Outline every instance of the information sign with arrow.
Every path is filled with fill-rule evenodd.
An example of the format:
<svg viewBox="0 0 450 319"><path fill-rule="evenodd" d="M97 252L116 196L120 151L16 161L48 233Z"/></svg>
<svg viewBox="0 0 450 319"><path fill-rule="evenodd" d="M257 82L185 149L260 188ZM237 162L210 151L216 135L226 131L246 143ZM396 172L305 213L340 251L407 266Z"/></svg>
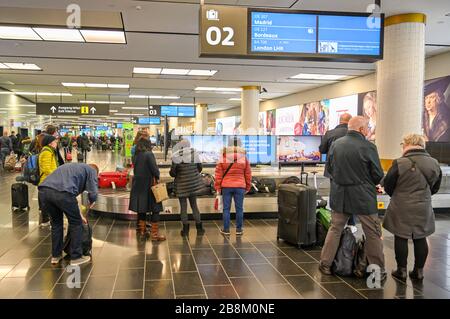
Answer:
<svg viewBox="0 0 450 319"><path fill-rule="evenodd" d="M36 103L36 115L81 115L79 116L87 115L109 115L110 106L106 104L100 104L93 106L82 104L59 103Z"/></svg>

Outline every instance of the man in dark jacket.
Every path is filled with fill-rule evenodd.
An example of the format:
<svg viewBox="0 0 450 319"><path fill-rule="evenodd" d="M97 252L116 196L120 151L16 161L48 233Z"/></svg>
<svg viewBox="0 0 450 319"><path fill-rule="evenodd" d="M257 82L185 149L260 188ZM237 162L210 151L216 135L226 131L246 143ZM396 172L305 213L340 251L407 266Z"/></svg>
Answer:
<svg viewBox="0 0 450 319"><path fill-rule="evenodd" d="M68 218L70 237L70 247L71 265L80 265L90 261L90 256L82 256L82 225L83 221L81 216L76 197L86 191L89 193L89 201L92 207L97 198L98 188L98 167L93 164L89 165L78 163L69 163L59 167L51 174L38 186L39 192L39 197L42 202L43 209L50 214L52 227L51 231L52 235L52 253L51 264L57 264L62 260L63 244L63 220L64 214Z"/></svg>
<svg viewBox="0 0 450 319"><path fill-rule="evenodd" d="M321 154L325 154L328 156L329 151L334 141L346 135L348 131L348 122L352 119L352 115L348 113L343 113L340 117L339 125L334 128L334 129L327 131L323 138L320 147L319 145L319 150ZM348 224L354 234L357 231L356 224L353 216L349 219ZM330 174L325 166L324 175L325 177L330 178Z"/></svg>
<svg viewBox="0 0 450 319"><path fill-rule="evenodd" d="M351 215L357 215L362 225L366 238L365 250L369 264L379 265L383 281L386 277L383 250L381 226L377 208L377 192L376 187L384 176L381 166L376 146L365 138L368 132L368 120L361 116L356 116L350 120L347 135L335 141L331 147L327 164L328 170L331 176L330 201L332 212L332 222L322 250L319 269L326 274L331 274L331 267L338 249L342 232Z"/></svg>
<svg viewBox="0 0 450 319"><path fill-rule="evenodd" d="M2 138L1 136L0 139L0 160L3 166L6 158L13 150L13 148L11 140L8 136L8 132L4 130Z"/></svg>
<svg viewBox="0 0 450 319"><path fill-rule="evenodd" d="M10 136L9 137L11 141L12 144L13 152L17 154L16 151L18 147L18 140L16 136L14 131L12 131Z"/></svg>

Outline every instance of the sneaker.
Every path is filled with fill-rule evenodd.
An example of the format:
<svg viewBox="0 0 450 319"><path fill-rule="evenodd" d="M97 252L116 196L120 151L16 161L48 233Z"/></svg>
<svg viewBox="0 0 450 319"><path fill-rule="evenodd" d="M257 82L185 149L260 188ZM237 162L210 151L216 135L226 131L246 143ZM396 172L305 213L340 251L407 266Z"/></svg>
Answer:
<svg viewBox="0 0 450 319"><path fill-rule="evenodd" d="M71 260L70 265L74 266L79 265L81 265L87 263L91 261L91 257L89 256L82 256L81 258L73 260Z"/></svg>
<svg viewBox="0 0 450 319"><path fill-rule="evenodd" d="M224 235L230 235L230 231L228 230L221 229L220 232L221 233Z"/></svg>
<svg viewBox="0 0 450 319"><path fill-rule="evenodd" d="M351 225L349 226L348 226L353 234L357 232L358 230L359 229L355 226Z"/></svg>
<svg viewBox="0 0 450 319"><path fill-rule="evenodd" d="M322 274L328 275L332 275L331 267L325 265L321 263L319 265L319 269Z"/></svg>
<svg viewBox="0 0 450 319"><path fill-rule="evenodd" d="M236 235L238 236L242 236L243 234L243 230L236 230Z"/></svg>
<svg viewBox="0 0 450 319"><path fill-rule="evenodd" d="M57 265L63 258L62 254L61 256L56 257L52 257L51 260L51 264L53 265Z"/></svg>
<svg viewBox="0 0 450 319"><path fill-rule="evenodd" d="M49 220L48 222L44 222L39 225L41 228L49 227L51 224Z"/></svg>

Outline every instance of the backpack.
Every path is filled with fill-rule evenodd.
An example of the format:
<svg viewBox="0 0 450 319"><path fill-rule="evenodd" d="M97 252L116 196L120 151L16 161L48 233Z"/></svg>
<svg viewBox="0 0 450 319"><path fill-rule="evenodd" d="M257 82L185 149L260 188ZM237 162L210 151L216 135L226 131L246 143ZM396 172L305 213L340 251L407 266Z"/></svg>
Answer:
<svg viewBox="0 0 450 319"><path fill-rule="evenodd" d="M83 222L82 227L82 235L81 240L82 252L83 256L89 256L91 255L92 245L92 227L88 224L84 224ZM63 244L63 249L66 254L70 256L70 232L68 231Z"/></svg>
<svg viewBox="0 0 450 319"><path fill-rule="evenodd" d="M349 276L353 275L354 263L355 258L356 254L356 239L349 227L346 227L341 235L339 247L332 266L332 270L335 275L342 276Z"/></svg>
<svg viewBox="0 0 450 319"><path fill-rule="evenodd" d="M204 186L203 190L202 190L197 193L197 195L213 195L215 192L214 183L215 185L215 180L214 176L211 175L206 173L201 173L201 176L202 182Z"/></svg>
<svg viewBox="0 0 450 319"><path fill-rule="evenodd" d="M291 176L287 178L281 183L284 184L299 184L301 183L300 178L299 178L296 176Z"/></svg>
<svg viewBox="0 0 450 319"><path fill-rule="evenodd" d="M263 178L259 180L259 186L258 188L260 193L275 193L276 191L276 183L274 179L270 178Z"/></svg>
<svg viewBox="0 0 450 319"><path fill-rule="evenodd" d="M36 186L39 184L40 178L41 177L39 167L39 153L35 154L28 157L23 168L23 173L24 181Z"/></svg>
<svg viewBox="0 0 450 319"><path fill-rule="evenodd" d="M316 210L317 215L316 226L317 241L317 245L322 246L323 246L324 243L327 235L328 230L331 224L331 212L327 209L323 207L318 207Z"/></svg>
<svg viewBox="0 0 450 319"><path fill-rule="evenodd" d="M38 185L41 177L39 166L39 157L40 153L36 154L34 154L28 157L23 168L23 173L24 181L36 186Z"/></svg>

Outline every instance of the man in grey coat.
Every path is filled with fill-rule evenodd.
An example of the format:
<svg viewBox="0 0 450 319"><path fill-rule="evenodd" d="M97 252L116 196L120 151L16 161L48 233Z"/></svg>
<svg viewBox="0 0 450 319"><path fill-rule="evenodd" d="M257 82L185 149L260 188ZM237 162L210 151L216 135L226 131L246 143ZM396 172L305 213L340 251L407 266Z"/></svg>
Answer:
<svg viewBox="0 0 450 319"><path fill-rule="evenodd" d="M384 175L381 166L376 146L365 138L368 132L368 120L361 116L356 116L349 121L347 135L335 141L331 147L327 164L327 169L331 176L330 201L332 212L332 221L321 254L320 271L327 275L331 274L331 267L338 249L342 232L351 215L357 215L362 225L366 238L365 250L369 264L374 264L380 267L382 281L386 278L383 249L381 224L378 216L377 201L377 187Z"/></svg>

